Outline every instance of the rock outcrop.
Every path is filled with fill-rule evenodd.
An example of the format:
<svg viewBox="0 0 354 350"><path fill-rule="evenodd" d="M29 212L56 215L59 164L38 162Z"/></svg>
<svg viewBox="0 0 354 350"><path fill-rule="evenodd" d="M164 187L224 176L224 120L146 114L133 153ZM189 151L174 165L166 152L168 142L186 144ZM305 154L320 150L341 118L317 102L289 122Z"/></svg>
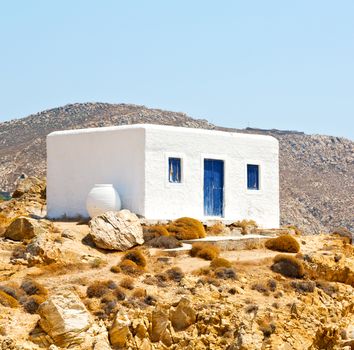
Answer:
<svg viewBox="0 0 354 350"><path fill-rule="evenodd" d="M19 217L12 222L7 228L5 232L5 237L16 241L20 241L29 240L38 235L45 232L45 228L43 226L40 221L26 217Z"/></svg>
<svg viewBox="0 0 354 350"><path fill-rule="evenodd" d="M177 331L185 330L186 329L190 326L196 322L196 314L194 309L192 308L190 300L186 298L182 298L179 303L175 310L171 310L170 313L170 318L173 328Z"/></svg>
<svg viewBox="0 0 354 350"><path fill-rule="evenodd" d="M42 198L46 198L46 182L36 177L25 177L24 179L20 179L15 190L12 195L12 198L19 198L26 194Z"/></svg>
<svg viewBox="0 0 354 350"><path fill-rule="evenodd" d="M112 250L124 251L136 245L144 243L142 227L138 218L135 214L126 209L118 212L107 212L92 219L89 224L91 237L96 246L103 249Z"/></svg>
<svg viewBox="0 0 354 350"><path fill-rule="evenodd" d="M85 331L89 329L91 323L89 314L85 307L78 296L72 292L64 290L59 293L52 296L39 307L39 313L41 317L40 322L41 327L53 340L55 344L61 347L66 347L76 345L84 342L85 338Z"/></svg>

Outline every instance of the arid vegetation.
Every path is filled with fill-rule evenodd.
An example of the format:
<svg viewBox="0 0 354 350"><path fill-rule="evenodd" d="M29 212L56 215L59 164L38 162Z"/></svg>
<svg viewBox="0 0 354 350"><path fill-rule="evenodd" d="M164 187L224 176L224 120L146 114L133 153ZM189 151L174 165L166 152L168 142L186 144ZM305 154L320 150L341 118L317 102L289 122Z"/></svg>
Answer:
<svg viewBox="0 0 354 350"><path fill-rule="evenodd" d="M276 238L272 238L268 240L265 244L266 248L277 251L282 252L294 253L298 253L300 249L300 245L296 239L292 236L287 234L288 235L282 235Z"/></svg>
<svg viewBox="0 0 354 350"><path fill-rule="evenodd" d="M170 239L177 243L184 234L189 237L196 227L201 228L199 221L181 219L174 223L143 227L146 244L121 251L107 251L97 248L89 239L87 222L56 222L49 224L45 221L37 220L39 231L33 238L17 241L2 237L0 241L1 280L0 285L0 348L22 350L22 343L32 350L49 349L52 343L64 350L75 344L77 350L90 349L183 349L281 349L285 344L292 349L339 349L350 345L354 288L353 248L344 234L287 237L284 230L272 230L271 235L280 235L271 242L277 249L272 250L252 241L251 236L238 236L251 243L235 249L217 243L193 243L192 250L166 251L167 243L157 247L149 242L160 239ZM231 227L217 223L217 226L208 227L206 231L215 234ZM294 240L301 243L301 253L287 253L298 250ZM16 344L12 348L7 344Z"/></svg>
<svg viewBox="0 0 354 350"><path fill-rule="evenodd" d="M201 238L205 237L206 233L203 224L197 220L192 218L184 217L185 218L180 218L174 221L168 225L168 232L175 237L180 240L185 240Z"/></svg>

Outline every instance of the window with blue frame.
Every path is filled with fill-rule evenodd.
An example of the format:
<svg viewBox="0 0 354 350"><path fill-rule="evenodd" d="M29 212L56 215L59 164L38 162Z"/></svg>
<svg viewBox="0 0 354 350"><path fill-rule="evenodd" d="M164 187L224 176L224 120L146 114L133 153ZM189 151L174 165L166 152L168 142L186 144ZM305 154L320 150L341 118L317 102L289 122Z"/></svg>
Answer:
<svg viewBox="0 0 354 350"><path fill-rule="evenodd" d="M170 184L171 183L181 183L181 158L169 158L168 161L168 165L169 171L168 176Z"/></svg>
<svg viewBox="0 0 354 350"><path fill-rule="evenodd" d="M247 164L247 189L252 190L259 190L259 165L249 164Z"/></svg>

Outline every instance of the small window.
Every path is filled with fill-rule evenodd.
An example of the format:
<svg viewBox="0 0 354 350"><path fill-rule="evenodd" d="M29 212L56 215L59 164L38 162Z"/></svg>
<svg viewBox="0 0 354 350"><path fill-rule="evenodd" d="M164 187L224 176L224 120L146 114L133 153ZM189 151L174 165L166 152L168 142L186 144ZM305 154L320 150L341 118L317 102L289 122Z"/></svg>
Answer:
<svg viewBox="0 0 354 350"><path fill-rule="evenodd" d="M181 183L181 158L170 158L168 159L169 163L169 182L174 183Z"/></svg>
<svg viewBox="0 0 354 350"><path fill-rule="evenodd" d="M249 164L247 164L247 188L250 190L259 190L259 165Z"/></svg>

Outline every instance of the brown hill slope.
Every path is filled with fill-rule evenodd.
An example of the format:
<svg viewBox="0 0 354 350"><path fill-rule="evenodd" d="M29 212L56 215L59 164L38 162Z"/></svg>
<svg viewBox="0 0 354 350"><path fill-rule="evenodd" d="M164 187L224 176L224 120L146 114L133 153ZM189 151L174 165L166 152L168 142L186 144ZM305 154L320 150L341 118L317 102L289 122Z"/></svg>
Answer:
<svg viewBox="0 0 354 350"><path fill-rule="evenodd" d="M288 131L248 129L244 130L234 129L234 131L269 134L277 138L280 143L281 210L281 219L283 224L291 223L299 226L310 232L315 232L321 230L328 230L336 226L345 226L354 230L354 142L343 138L306 134ZM0 124L0 190L12 191L15 180L23 173L30 175L45 175L45 136L52 131L58 130L140 123L150 123L212 129L225 129L211 124L204 120L193 119L185 114L154 109L149 109L143 106L120 104L115 105L103 103L86 103L68 105L41 112L22 119L14 120Z"/></svg>

